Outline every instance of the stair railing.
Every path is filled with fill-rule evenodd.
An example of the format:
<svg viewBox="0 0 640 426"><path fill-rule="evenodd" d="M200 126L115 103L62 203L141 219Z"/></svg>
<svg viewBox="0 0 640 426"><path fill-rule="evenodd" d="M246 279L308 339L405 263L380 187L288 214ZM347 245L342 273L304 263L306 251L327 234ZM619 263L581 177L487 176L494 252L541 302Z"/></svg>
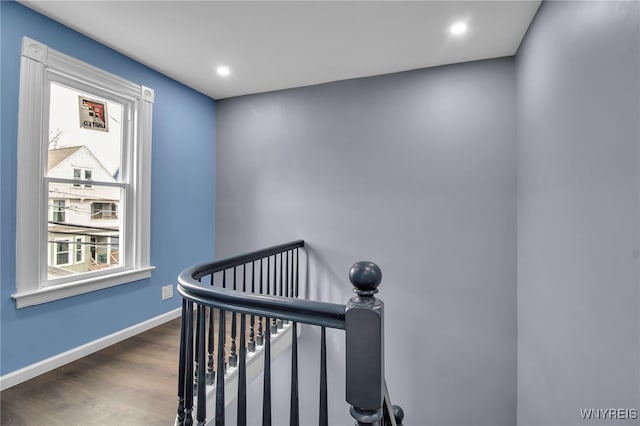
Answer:
<svg viewBox="0 0 640 426"><path fill-rule="evenodd" d="M238 368L237 409L237 425L244 426L247 422L247 349L255 350L256 346L263 346L264 356L262 426L272 426L271 400L271 337L291 321L291 370L290 425L299 425L297 334L297 324L302 323L321 327L320 355L319 426L328 426L327 372L326 353L326 327L345 330L346 348L346 398L356 425L400 426L404 415L400 407L391 405L384 376L384 303L375 297L382 278L380 268L372 262L358 262L350 268L349 277L356 294L346 305L308 300L298 299L299 277L299 249L304 248L304 241L300 240L190 268L183 271L178 278L178 292L183 296L178 385L178 407L175 426L193 426L194 389L198 401L195 419L197 426L206 425L206 385L215 386L215 426L225 425L225 393L226 329L227 313L231 313L232 336L229 357L230 365ZM217 362L213 364L214 344L214 311L217 311ZM237 281L239 267L242 269L242 292ZM249 344L245 342L247 319L250 325ZM252 340L256 321L260 338ZM237 316L239 316L239 344L236 336ZM230 284L226 273L233 270ZM207 327L209 331L209 341L205 340Z"/></svg>

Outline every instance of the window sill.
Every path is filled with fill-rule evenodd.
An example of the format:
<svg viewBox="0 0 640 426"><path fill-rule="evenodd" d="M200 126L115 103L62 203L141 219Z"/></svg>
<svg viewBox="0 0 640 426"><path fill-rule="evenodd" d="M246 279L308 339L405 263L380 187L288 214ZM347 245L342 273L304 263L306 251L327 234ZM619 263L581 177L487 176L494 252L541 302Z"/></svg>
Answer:
<svg viewBox="0 0 640 426"><path fill-rule="evenodd" d="M152 270L156 267L151 266L112 274L75 281L71 283L38 289L38 290L13 294L12 297L16 302L16 309L20 309L82 294L136 281L150 277Z"/></svg>

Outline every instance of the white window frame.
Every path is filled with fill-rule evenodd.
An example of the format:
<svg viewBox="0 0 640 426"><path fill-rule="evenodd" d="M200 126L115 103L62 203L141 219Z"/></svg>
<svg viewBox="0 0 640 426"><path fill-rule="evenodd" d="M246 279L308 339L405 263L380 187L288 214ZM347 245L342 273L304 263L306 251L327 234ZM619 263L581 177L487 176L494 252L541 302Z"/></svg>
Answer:
<svg viewBox="0 0 640 426"><path fill-rule="evenodd" d="M151 128L154 93L152 89L133 83L54 50L39 42L24 36L22 45L18 139L18 161L16 223L16 293L12 295L18 309L148 278L154 268L150 263ZM127 204L122 211L121 261L123 266L49 280L47 275L48 259L48 225L48 179L46 175L48 148L49 85L53 81L73 81L73 88L97 93L115 101L126 99L130 108L129 123L131 146L123 146L123 160L130 175L120 183L110 184L123 188L124 196L119 204ZM66 183L78 183L73 178Z"/></svg>

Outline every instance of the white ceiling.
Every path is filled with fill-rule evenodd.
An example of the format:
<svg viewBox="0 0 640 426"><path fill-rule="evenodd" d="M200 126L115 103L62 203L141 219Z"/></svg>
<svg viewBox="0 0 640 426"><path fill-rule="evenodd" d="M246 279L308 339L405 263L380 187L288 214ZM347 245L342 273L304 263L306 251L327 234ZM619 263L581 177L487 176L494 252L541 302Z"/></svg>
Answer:
<svg viewBox="0 0 640 426"><path fill-rule="evenodd" d="M440 65L514 55L541 1L323 1L225 1L37 1L23 0L23 4L50 17L215 99ZM467 21L469 30L464 37L456 38L449 34L449 25L458 20ZM214 71L220 63L231 67L231 75L222 79Z"/></svg>

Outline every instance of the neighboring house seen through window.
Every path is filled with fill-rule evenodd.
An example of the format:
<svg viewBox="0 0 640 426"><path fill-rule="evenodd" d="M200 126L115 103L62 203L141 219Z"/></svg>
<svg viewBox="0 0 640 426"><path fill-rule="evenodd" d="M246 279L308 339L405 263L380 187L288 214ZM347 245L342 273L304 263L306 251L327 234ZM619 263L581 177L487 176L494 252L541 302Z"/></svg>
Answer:
<svg viewBox="0 0 640 426"><path fill-rule="evenodd" d="M153 91L110 74L51 49L41 43L24 37L23 42L19 119L17 255L17 292L13 296L19 308L84 293L149 277L152 268L149 261L150 169L151 119ZM50 207L42 209L32 208L41 205Z"/></svg>

